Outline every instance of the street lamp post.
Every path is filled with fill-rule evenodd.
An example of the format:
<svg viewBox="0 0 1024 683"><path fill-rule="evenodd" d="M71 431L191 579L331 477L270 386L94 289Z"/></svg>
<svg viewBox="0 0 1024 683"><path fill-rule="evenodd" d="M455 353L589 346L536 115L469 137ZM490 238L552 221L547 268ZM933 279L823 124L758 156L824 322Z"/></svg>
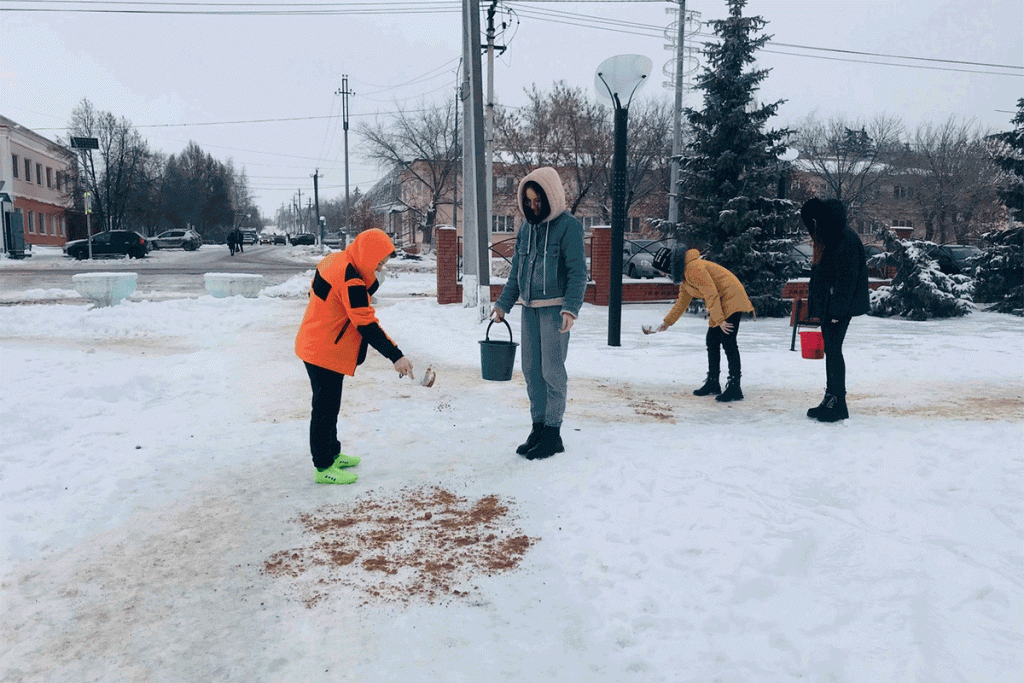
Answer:
<svg viewBox="0 0 1024 683"><path fill-rule="evenodd" d="M598 93L604 98L610 99L614 108L614 142L612 184L612 204L610 278L608 313L608 346L620 346L622 285L622 255L626 218L626 169L628 108L635 92L639 89L651 72L652 62L649 58L639 55L619 55L603 61L596 71L595 84Z"/></svg>

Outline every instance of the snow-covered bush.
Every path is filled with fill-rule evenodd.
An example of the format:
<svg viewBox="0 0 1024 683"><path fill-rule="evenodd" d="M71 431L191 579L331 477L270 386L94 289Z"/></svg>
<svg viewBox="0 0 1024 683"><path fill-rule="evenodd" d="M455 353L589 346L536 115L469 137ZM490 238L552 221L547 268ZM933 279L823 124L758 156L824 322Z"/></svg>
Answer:
<svg viewBox="0 0 1024 683"><path fill-rule="evenodd" d="M871 292L870 303L870 315L883 317L902 316L912 320L925 320L930 317L939 318L957 317L967 315L975 309L973 301L974 281L968 276L942 274L937 262L928 255L929 242L914 240L900 240L889 230L880 233L886 248L885 265L895 267L896 272L889 286L883 286Z"/></svg>
<svg viewBox="0 0 1024 683"><path fill-rule="evenodd" d="M1015 227L986 233L982 236L984 253L976 258L976 286L975 295L978 302L989 304L988 310L1024 316L1024 226Z"/></svg>

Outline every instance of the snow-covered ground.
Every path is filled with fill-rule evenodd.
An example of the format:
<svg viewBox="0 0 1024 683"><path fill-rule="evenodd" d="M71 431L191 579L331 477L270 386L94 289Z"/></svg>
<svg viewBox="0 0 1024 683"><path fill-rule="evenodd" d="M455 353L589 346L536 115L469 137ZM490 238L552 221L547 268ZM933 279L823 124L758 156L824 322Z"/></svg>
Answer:
<svg viewBox="0 0 1024 683"><path fill-rule="evenodd" d="M381 323L414 363L418 377L429 364L438 372L432 389L399 377L374 353L345 388L340 429L346 453L363 457L353 486L316 486L307 446L309 386L291 345L305 305L308 274L269 289L256 299L140 296L106 309L62 303L0 307L0 459L3 623L0 680L25 682L366 681L833 682L1019 683L1024 677L1024 380L1021 318L979 312L961 319L921 322L862 317L854 320L846 343L851 420L829 426L803 416L822 396L824 365L790 351L788 320L743 320L740 330L746 400L728 405L690 395L705 374L704 319L688 315L667 333L644 336L639 326L659 322L668 304L625 305L621 347L607 347L607 310L585 305L570 344L570 402L563 431L566 453L532 463L513 453L530 428L525 390L519 370L507 384L480 380L480 324L473 309L436 305L434 274L399 270L387 278L376 299ZM518 540L506 568L495 562L496 542Z"/></svg>

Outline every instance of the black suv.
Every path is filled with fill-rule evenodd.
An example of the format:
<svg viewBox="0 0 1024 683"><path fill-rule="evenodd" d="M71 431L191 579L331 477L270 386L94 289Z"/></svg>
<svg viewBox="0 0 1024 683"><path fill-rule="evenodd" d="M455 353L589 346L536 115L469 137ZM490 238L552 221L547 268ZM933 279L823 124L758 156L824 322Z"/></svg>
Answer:
<svg viewBox="0 0 1024 683"><path fill-rule="evenodd" d="M938 262L940 271L946 274L957 275L962 274L972 276L975 269L971 259L982 254L982 249L971 245L947 244L939 245L927 244L926 249L928 256Z"/></svg>
<svg viewBox="0 0 1024 683"><path fill-rule="evenodd" d="M122 255L132 258L144 258L148 252L148 246L146 238L134 231L122 230L114 230L97 233L92 236L92 252L94 256L109 256ZM80 239L67 242L62 246L65 255L79 259L89 258L89 248L88 239Z"/></svg>

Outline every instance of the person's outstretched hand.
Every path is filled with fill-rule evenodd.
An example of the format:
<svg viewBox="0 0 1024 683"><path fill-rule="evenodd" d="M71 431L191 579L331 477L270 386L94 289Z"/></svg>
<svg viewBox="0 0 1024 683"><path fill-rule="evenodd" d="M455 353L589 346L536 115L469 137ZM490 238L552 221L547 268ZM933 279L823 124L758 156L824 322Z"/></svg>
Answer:
<svg viewBox="0 0 1024 683"><path fill-rule="evenodd" d="M411 379L415 379L413 372L413 364L404 356L394 363L394 368L398 373L400 378L406 375L409 375Z"/></svg>

